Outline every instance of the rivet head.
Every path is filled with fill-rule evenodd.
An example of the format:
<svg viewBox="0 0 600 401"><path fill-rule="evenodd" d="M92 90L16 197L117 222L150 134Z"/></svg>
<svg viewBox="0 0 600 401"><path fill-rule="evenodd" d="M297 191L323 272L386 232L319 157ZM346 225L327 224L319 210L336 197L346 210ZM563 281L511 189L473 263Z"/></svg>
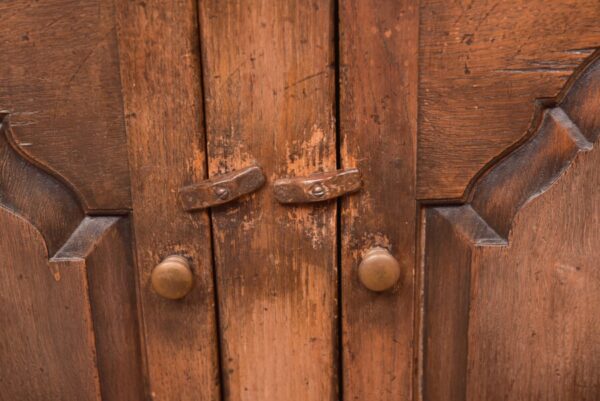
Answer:
<svg viewBox="0 0 600 401"><path fill-rule="evenodd" d="M229 195L229 191L227 188L223 187L219 187L215 188L215 193L219 199L223 200L227 199Z"/></svg>
<svg viewBox="0 0 600 401"><path fill-rule="evenodd" d="M311 195L315 196L316 197L323 197L326 193L326 191L324 187L320 184L315 184L310 190Z"/></svg>
<svg viewBox="0 0 600 401"><path fill-rule="evenodd" d="M152 270L151 277L151 284L154 291L163 298L174 300L180 299L184 297L191 291L193 284L193 275L188 260L182 256L178 255L171 255L166 258Z"/></svg>
<svg viewBox="0 0 600 401"><path fill-rule="evenodd" d="M358 274L360 282L368 289L372 291L379 292L385 291L394 287L400 278L401 272L400 264L394 256L385 248L376 247L369 250L364 256L358 268Z"/></svg>

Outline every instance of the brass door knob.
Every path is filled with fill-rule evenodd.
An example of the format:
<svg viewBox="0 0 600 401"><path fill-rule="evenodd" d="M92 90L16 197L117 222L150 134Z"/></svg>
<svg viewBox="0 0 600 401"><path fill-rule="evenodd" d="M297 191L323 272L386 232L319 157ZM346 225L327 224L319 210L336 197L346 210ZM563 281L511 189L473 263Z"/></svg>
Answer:
<svg viewBox="0 0 600 401"><path fill-rule="evenodd" d="M175 300L185 297L190 291L193 285L193 275L188 261L185 257L177 255L171 255L166 258L152 270L151 277L151 281L152 287L156 293L165 298Z"/></svg>
<svg viewBox="0 0 600 401"><path fill-rule="evenodd" d="M399 280L401 273L400 264L388 250L384 248L376 247L368 251L363 258L358 268L358 275L361 282L365 287L372 291L381 292L392 288Z"/></svg>

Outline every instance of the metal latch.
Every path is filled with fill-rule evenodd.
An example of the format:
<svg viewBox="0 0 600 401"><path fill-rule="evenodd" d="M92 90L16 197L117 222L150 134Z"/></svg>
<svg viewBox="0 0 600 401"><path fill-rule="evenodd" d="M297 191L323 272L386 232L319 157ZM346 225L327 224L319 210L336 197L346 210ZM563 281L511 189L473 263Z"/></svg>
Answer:
<svg viewBox="0 0 600 401"><path fill-rule="evenodd" d="M355 168L351 168L330 172L326 172L314 174L307 177L299 177L279 179L274 183L274 195L279 202L285 204L308 203L324 201L338 197L359 190L362 185L362 179L359 170Z"/></svg>
<svg viewBox="0 0 600 401"><path fill-rule="evenodd" d="M260 167L256 166L252 166L243 169L220 175L204 181L184 187L179 190L179 197L181 205L185 211L192 211L199 210L223 204L234 200L246 194L252 193L264 185L266 179Z"/></svg>

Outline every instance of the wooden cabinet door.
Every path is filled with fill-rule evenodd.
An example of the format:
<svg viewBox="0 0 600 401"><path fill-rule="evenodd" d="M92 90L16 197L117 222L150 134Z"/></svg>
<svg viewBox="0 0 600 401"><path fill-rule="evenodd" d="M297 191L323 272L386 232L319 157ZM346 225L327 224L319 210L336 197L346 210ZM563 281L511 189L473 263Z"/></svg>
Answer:
<svg viewBox="0 0 600 401"><path fill-rule="evenodd" d="M393 401L600 400L600 246L599 157L596 144L600 129L600 5L597 0L420 1L416 0L177 0L86 0L2 1L0 89L0 145L0 400Z"/></svg>
<svg viewBox="0 0 600 401"><path fill-rule="evenodd" d="M600 347L597 341L600 331L598 312L600 297L599 273L600 249L597 244L600 185L598 170L600 160L596 143L600 129L598 115L592 111L600 105L600 59L594 56L569 82L555 104L542 110L531 136L474 183L468 204L427 208L425 214L425 242L424 395L426 400L473 400L538 399L579 400L596 399L600 394Z"/></svg>
<svg viewBox="0 0 600 401"><path fill-rule="evenodd" d="M5 58L0 67L0 110L0 141L0 400L140 400L144 391L142 361L136 305L136 286L128 212L130 203L126 139L121 106L120 86L113 7L109 2L93 1L80 2L60 1L36 2L15 0L1 3L0 10L4 20L0 27L0 49Z"/></svg>
<svg viewBox="0 0 600 401"><path fill-rule="evenodd" d="M600 398L599 296L598 275L599 195L597 142L600 126L596 110L600 104L600 61L598 52L600 4L594 1L561 2L510 1L467 5L433 1L422 5L420 63L418 194L425 204L422 215L422 261L420 274L422 295L420 388L422 400L591 400Z"/></svg>

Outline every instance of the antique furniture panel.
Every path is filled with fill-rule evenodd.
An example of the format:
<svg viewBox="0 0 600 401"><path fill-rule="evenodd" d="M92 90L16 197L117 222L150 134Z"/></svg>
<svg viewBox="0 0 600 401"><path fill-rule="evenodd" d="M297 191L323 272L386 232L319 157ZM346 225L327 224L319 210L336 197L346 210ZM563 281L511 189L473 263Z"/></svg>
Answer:
<svg viewBox="0 0 600 401"><path fill-rule="evenodd" d="M130 206L129 181L125 132L122 111L117 48L113 4L111 0L90 0L75 2L64 0L31 1L27 0L12 0L1 2L0 49L3 59L0 65L0 109L10 110L15 138L22 150L37 164L51 168L76 192L85 209L96 214L104 210L127 210Z"/></svg>
<svg viewBox="0 0 600 401"><path fill-rule="evenodd" d="M318 172L336 171L334 23L333 2L279 1L258 1L242 3L234 1L199 1L206 107L208 162L210 177L254 165L260 166L265 173L267 182L259 191L233 202L212 209L213 235L220 328L222 375L225 400L299 400L337 400L337 310L336 201L301 204L281 204L275 199L273 184L276 179L306 177Z"/></svg>
<svg viewBox="0 0 600 401"><path fill-rule="evenodd" d="M359 169L363 177L363 189L341 200L341 260L342 276L341 311L342 327L341 344L344 400L407 400L412 398L413 356L413 313L416 216L417 207L415 203L418 27L419 15L418 2L413 0L393 1L370 0L355 2L340 2L340 135L341 167ZM399 281L385 292L370 291L359 279L359 265L379 248L388 250L400 265Z"/></svg>
<svg viewBox="0 0 600 401"><path fill-rule="evenodd" d="M130 250L128 219L120 217L85 217L73 193L57 179L31 164L15 143L8 121L8 115L2 114L0 119L0 225L4 229L0 241L0 372L1 400L75 399L80 400L138 400L142 395L142 371L137 324L134 274Z"/></svg>
<svg viewBox="0 0 600 401"><path fill-rule="evenodd" d="M1 262L0 269L1 298L0 309L0 320L2 327L0 338L0 382L2 389L1 400L13 400L61 399L67 395L75 399L88 400L100 400L100 387L95 359L96 353L85 271L85 267L78 263L49 263L44 241L38 230L20 216L3 207L0 210L0 223L3 228L3 235L0 241Z"/></svg>
<svg viewBox="0 0 600 401"><path fill-rule="evenodd" d="M207 212L203 211L191 214L183 210L178 199L178 192L181 187L203 180L206 176L204 143L197 14L195 0L168 2L153 0L141 2L117 2L119 45L132 183L133 217L141 307L145 341L150 397L160 400L219 400L218 350L213 283L210 230ZM155 265L157 270L152 281L151 277Z"/></svg>
<svg viewBox="0 0 600 401"><path fill-rule="evenodd" d="M600 345L597 340L600 335L600 272L598 268L600 231L600 149L597 145L600 128L600 58L596 54L581 68L552 106L545 109L531 137L486 172L473 186L468 204L459 206L429 208L426 213L424 355L424 399L428 401L553 399L568 400L588 400L600 398Z"/></svg>
<svg viewBox="0 0 600 401"><path fill-rule="evenodd" d="M476 2L435 0L421 2L421 17L419 55L419 127L418 196L422 199L462 199L470 182L484 166L490 165L524 138L542 103L533 100L555 97L570 75L600 44L600 3L596 0L560 1L533 0L483 1Z"/></svg>

